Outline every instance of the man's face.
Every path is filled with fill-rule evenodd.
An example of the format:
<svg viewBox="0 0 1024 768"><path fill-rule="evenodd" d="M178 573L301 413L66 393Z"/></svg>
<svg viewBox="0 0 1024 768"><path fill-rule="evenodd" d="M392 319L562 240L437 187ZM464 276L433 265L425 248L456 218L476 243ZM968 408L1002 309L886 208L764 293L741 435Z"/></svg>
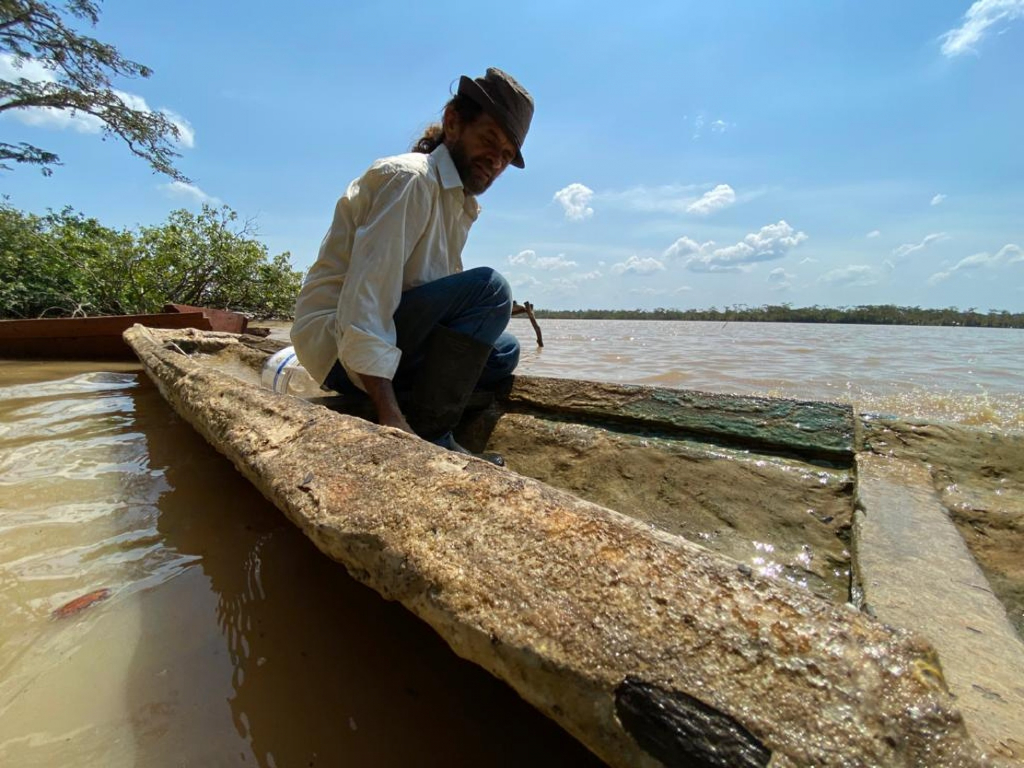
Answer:
<svg viewBox="0 0 1024 768"><path fill-rule="evenodd" d="M516 149L497 122L488 114L482 114L470 124L464 124L454 115L454 122L445 121L446 143L467 193L481 195L505 169L516 156Z"/></svg>

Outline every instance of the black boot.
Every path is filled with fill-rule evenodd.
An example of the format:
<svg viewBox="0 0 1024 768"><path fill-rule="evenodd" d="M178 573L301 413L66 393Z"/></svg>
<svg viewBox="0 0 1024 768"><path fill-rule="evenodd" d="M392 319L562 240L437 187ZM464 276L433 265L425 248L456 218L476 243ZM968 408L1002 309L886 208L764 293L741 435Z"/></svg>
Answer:
<svg viewBox="0 0 1024 768"><path fill-rule="evenodd" d="M492 350L492 346L438 324L427 338L423 361L414 381L407 416L408 423L420 437L453 451L477 456L500 466L505 466L502 457L495 453L474 454L457 444L450 433L459 422Z"/></svg>

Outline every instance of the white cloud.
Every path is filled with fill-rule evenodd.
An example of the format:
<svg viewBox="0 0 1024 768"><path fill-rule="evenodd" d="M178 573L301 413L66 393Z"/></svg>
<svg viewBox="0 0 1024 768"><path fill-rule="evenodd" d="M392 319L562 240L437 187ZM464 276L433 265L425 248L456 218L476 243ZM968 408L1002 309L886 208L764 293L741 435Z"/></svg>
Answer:
<svg viewBox="0 0 1024 768"><path fill-rule="evenodd" d="M712 133L722 134L736 126L721 119L717 119L709 121L703 112L697 115L694 120L694 127L692 135L693 140L699 140L703 134L705 126L709 127ZM688 119L684 116L684 120Z"/></svg>
<svg viewBox="0 0 1024 768"><path fill-rule="evenodd" d="M926 235L920 243L914 244L904 244L899 246L892 251L893 256L900 260L933 244L944 241L949 239L949 236L943 232Z"/></svg>
<svg viewBox="0 0 1024 768"><path fill-rule="evenodd" d="M795 274L787 273L783 267L778 267L770 271L767 277L767 281L771 284L771 289L777 291L785 290L792 287L792 281L795 277Z"/></svg>
<svg viewBox="0 0 1024 768"><path fill-rule="evenodd" d="M830 271L821 277L818 281L831 285L842 285L850 287L861 287L873 285L878 282L878 274L876 269L866 265L852 265Z"/></svg>
<svg viewBox="0 0 1024 768"><path fill-rule="evenodd" d="M941 204L948 196L940 193L935 195L931 200L931 206L937 206Z"/></svg>
<svg viewBox="0 0 1024 768"><path fill-rule="evenodd" d="M523 250L517 254L508 256L508 262L513 265L531 265L536 258L536 252L532 250Z"/></svg>
<svg viewBox="0 0 1024 768"><path fill-rule="evenodd" d="M23 59L19 62L18 57L9 53L1 53L0 58L0 77L6 80L15 80L21 78L34 82L56 82L56 77L52 69L44 65L41 61L29 58Z"/></svg>
<svg viewBox="0 0 1024 768"><path fill-rule="evenodd" d="M700 198L686 208L687 212L704 216L727 207L735 202L736 198L734 190L727 184L719 184L713 189L707 192Z"/></svg>
<svg viewBox="0 0 1024 768"><path fill-rule="evenodd" d="M996 254L992 255L986 252L977 253L964 258L948 270L935 273L928 280L928 285L935 285L948 279L957 272L963 272L986 268L994 268L1004 264L1013 264L1019 262L1024 262L1024 253L1020 247L1014 244L1006 244Z"/></svg>
<svg viewBox="0 0 1024 768"><path fill-rule="evenodd" d="M575 221L581 221L592 216L595 211L589 206L594 194L593 190L580 183L572 183L555 193L553 199L562 205L567 219Z"/></svg>
<svg viewBox="0 0 1024 768"><path fill-rule="evenodd" d="M509 255L507 259L510 264L516 266L529 267L544 270L553 270L566 269L578 266L577 262L566 259L564 254L559 254L553 257L538 257L534 250L527 249L513 255Z"/></svg>
<svg viewBox="0 0 1024 768"><path fill-rule="evenodd" d="M548 270L555 270L572 268L577 266L577 262L566 259L563 253L553 257L543 257L537 258L534 265L537 269Z"/></svg>
<svg viewBox="0 0 1024 768"><path fill-rule="evenodd" d="M195 144L195 131L189 122L182 116L168 109L161 109L160 112L178 129L179 133L177 143L186 148L193 148Z"/></svg>
<svg viewBox="0 0 1024 768"><path fill-rule="evenodd" d="M530 275L514 276L508 276L510 284L515 288L526 288L545 294L575 295L580 293L580 285L585 282L602 278L602 273L596 270L590 272L573 274L549 278L542 281Z"/></svg>
<svg viewBox="0 0 1024 768"><path fill-rule="evenodd" d="M627 293L635 295L658 296L663 296L676 295L687 292L692 290L692 287L684 285L674 289L646 287L631 288Z"/></svg>
<svg viewBox="0 0 1024 768"><path fill-rule="evenodd" d="M866 237L869 239L878 238L881 234L880 230L877 230L877 229L867 233Z"/></svg>
<svg viewBox="0 0 1024 768"><path fill-rule="evenodd" d="M633 254L624 262L614 264L611 268L611 273L616 275L627 274L631 274L644 275L659 271L663 271L665 267L663 263L653 258L641 258Z"/></svg>
<svg viewBox="0 0 1024 768"><path fill-rule="evenodd" d="M105 124L94 115L79 111L46 107L33 107L10 111L11 116L30 126L75 130L82 133L101 133ZM37 59L25 59L19 64L16 56L3 52L0 56L0 78L7 80L25 79L37 83L54 83L58 82L56 72ZM178 128L179 135L176 143L187 148L194 148L195 131L185 118L168 109L160 109L159 112ZM114 89L113 93L129 108L145 112L153 112L142 96Z"/></svg>
<svg viewBox="0 0 1024 768"><path fill-rule="evenodd" d="M746 271L753 263L783 258L791 250L809 238L804 232L796 231L783 219L777 223L764 226L758 232L747 234L741 242L717 249L713 240L700 244L687 237L680 238L663 253L664 258L684 258L686 269L699 272Z"/></svg>
<svg viewBox="0 0 1024 768"><path fill-rule="evenodd" d="M222 200L208 194L195 185L179 181L173 181L159 186L160 188L169 193L172 197L189 199L198 203L208 203L212 205L222 205Z"/></svg>
<svg viewBox="0 0 1024 768"><path fill-rule="evenodd" d="M949 58L969 52L976 52L975 46L981 41L991 27L1001 23L1008 23L1024 16L1024 0L977 0L965 11L963 24L959 27L948 31L941 36L943 54Z"/></svg>
<svg viewBox="0 0 1024 768"><path fill-rule="evenodd" d="M530 275L507 275L508 283L514 288L531 288L540 287L541 283L534 277Z"/></svg>

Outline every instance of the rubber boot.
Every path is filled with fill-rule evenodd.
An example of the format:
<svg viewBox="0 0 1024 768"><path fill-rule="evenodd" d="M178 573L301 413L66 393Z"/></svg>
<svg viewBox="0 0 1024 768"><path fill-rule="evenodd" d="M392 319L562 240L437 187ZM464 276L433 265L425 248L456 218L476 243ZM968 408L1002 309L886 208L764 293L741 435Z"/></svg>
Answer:
<svg viewBox="0 0 1024 768"><path fill-rule="evenodd" d="M410 425L419 436L449 450L478 457L503 467L505 462L500 455L492 453L475 454L460 446L453 438L452 431L459 422L491 352L492 346L438 324L431 332L426 341L423 361L413 384L407 418Z"/></svg>

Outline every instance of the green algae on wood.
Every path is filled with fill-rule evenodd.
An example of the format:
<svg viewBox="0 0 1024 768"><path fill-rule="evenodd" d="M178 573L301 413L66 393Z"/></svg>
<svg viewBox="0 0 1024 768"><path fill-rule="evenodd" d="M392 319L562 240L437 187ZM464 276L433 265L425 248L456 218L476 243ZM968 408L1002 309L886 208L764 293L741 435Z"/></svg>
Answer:
<svg viewBox="0 0 1024 768"><path fill-rule="evenodd" d="M850 464L855 451L855 420L852 408L843 404L731 395L647 387L638 385L621 385L539 377L517 377L506 397L510 404L598 419L627 421L655 430L665 430L720 439L754 448L782 451Z"/></svg>

